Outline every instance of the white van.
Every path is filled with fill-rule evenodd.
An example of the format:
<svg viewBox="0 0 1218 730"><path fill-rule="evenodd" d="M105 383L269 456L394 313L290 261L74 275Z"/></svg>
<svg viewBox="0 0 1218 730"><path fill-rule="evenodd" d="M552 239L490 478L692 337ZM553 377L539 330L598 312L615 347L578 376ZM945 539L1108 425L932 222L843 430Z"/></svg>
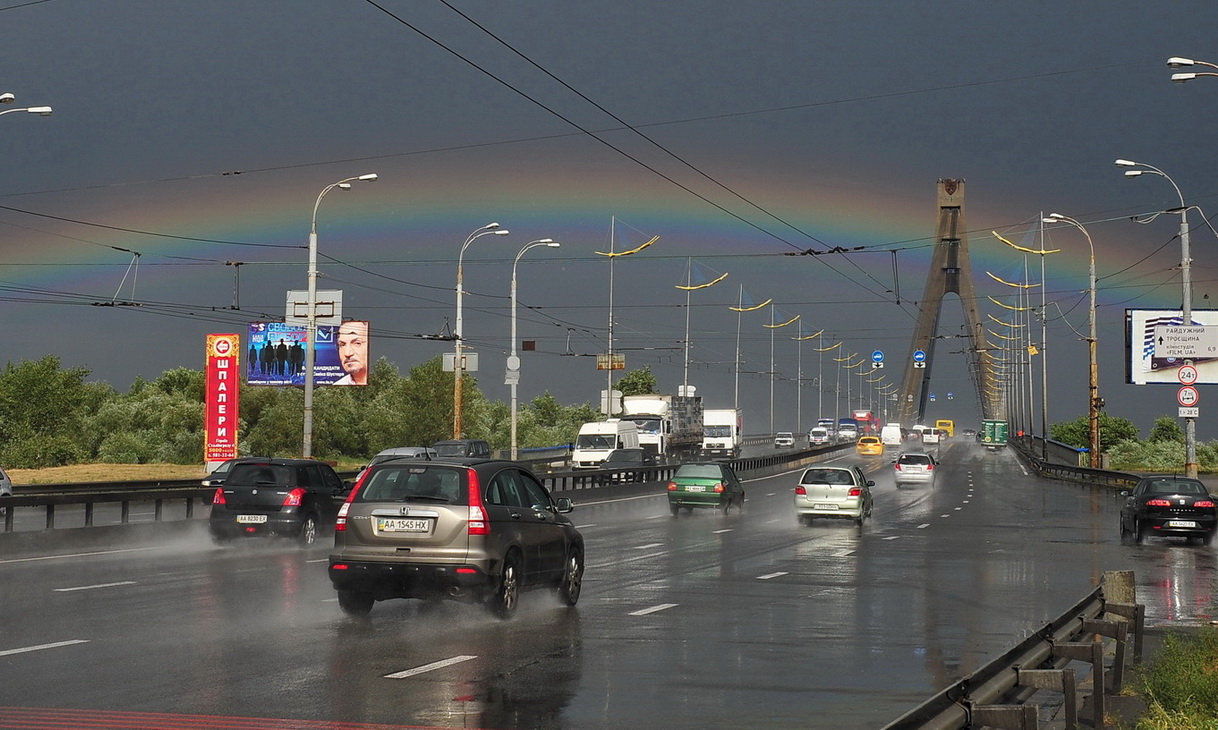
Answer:
<svg viewBox="0 0 1218 730"><path fill-rule="evenodd" d="M881 430L881 441L885 447L894 446L899 447L903 442L902 431L900 425L895 423L891 423L883 426Z"/></svg>
<svg viewBox="0 0 1218 730"><path fill-rule="evenodd" d="M599 469L609 453L617 449L640 448L638 428L634 422L613 419L606 421L585 423L580 428L572 457L572 466L576 469Z"/></svg>

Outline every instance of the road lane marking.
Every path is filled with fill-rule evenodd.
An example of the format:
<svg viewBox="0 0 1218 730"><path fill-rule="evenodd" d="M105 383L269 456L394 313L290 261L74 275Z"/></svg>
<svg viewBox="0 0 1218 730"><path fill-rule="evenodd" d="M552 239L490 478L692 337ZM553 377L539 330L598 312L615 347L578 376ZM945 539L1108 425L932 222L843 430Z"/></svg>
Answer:
<svg viewBox="0 0 1218 730"><path fill-rule="evenodd" d="M889 537L884 537L883 540L889 541L893 540L900 539L900 536L887 536Z"/></svg>
<svg viewBox="0 0 1218 730"><path fill-rule="evenodd" d="M720 534L729 532L733 531L733 528L723 528L725 529L721 529L713 531L713 534Z"/></svg>
<svg viewBox="0 0 1218 730"><path fill-rule="evenodd" d="M652 549L652 548L661 547L664 545L661 543L652 543L644 545L637 546L633 549L639 550Z"/></svg>
<svg viewBox="0 0 1218 730"><path fill-rule="evenodd" d="M21 648L0 651L0 657L48 649L56 648L78 644L89 643L88 640L68 640L64 641Z"/></svg>
<svg viewBox="0 0 1218 730"><path fill-rule="evenodd" d="M477 658L476 656L470 655L461 655L411 669L385 675L385 678L396 679L401 679L432 671L450 666Z"/></svg>
<svg viewBox="0 0 1218 730"><path fill-rule="evenodd" d="M925 523L918 525L916 529L924 529L930 526L930 523Z"/></svg>
<svg viewBox="0 0 1218 730"><path fill-rule="evenodd" d="M790 574L787 572L775 572L769 574L758 576L757 577L758 580L768 580L779 577L784 576Z"/></svg>
<svg viewBox="0 0 1218 730"><path fill-rule="evenodd" d="M668 555L670 551L663 551L655 553L651 553L628 558L621 559L610 563L594 565L589 564L585 568L596 570L617 566L626 563L634 562Z"/></svg>
<svg viewBox="0 0 1218 730"><path fill-rule="evenodd" d="M939 516L942 518L946 518L950 517L950 514L943 514Z"/></svg>
<svg viewBox="0 0 1218 730"><path fill-rule="evenodd" d="M143 548L135 548L110 550L68 554L9 559L0 559L0 564L18 563L71 558L86 557L134 552L139 552L160 549L152 547L147 547Z"/></svg>
<svg viewBox="0 0 1218 730"><path fill-rule="evenodd" d="M587 529L592 528L598 526L595 524L586 524L584 525L576 525L577 530L578 529Z"/></svg>
<svg viewBox="0 0 1218 730"><path fill-rule="evenodd" d="M97 589L129 585L135 585L136 581L122 581L118 582L92 585L53 589L54 592L70 592Z"/></svg>
<svg viewBox="0 0 1218 730"><path fill-rule="evenodd" d="M676 607L679 604L667 603L665 604L661 604L629 613L630 616L643 616Z"/></svg>

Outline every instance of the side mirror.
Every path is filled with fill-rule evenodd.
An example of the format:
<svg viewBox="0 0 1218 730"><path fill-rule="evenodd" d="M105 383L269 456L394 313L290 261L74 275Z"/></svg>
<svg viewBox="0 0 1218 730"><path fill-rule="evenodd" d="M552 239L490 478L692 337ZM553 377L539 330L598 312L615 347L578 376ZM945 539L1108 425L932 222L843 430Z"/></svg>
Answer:
<svg viewBox="0 0 1218 730"><path fill-rule="evenodd" d="M875 482L871 480L867 480L866 484L869 488L875 486Z"/></svg>
<svg viewBox="0 0 1218 730"><path fill-rule="evenodd" d="M1127 497L1131 495L1131 492L1128 490L1124 490L1119 493L1120 496Z"/></svg>
<svg viewBox="0 0 1218 730"><path fill-rule="evenodd" d="M559 513L569 513L573 511L574 506L572 500L568 497L559 497L556 501L556 508Z"/></svg>

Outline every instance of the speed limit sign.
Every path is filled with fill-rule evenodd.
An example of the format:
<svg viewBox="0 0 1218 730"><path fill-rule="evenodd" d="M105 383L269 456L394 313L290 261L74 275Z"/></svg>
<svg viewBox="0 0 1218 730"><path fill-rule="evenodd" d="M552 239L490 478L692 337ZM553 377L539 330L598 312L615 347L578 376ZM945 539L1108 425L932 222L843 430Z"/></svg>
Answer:
<svg viewBox="0 0 1218 730"><path fill-rule="evenodd" d="M1192 385L1196 383L1198 378L1198 372L1195 366L1186 364L1178 368L1177 375L1178 382L1184 385Z"/></svg>
<svg viewBox="0 0 1218 730"><path fill-rule="evenodd" d="M1199 395L1197 389L1192 386L1185 385L1179 389L1177 398L1180 406L1188 407L1196 405L1199 400Z"/></svg>

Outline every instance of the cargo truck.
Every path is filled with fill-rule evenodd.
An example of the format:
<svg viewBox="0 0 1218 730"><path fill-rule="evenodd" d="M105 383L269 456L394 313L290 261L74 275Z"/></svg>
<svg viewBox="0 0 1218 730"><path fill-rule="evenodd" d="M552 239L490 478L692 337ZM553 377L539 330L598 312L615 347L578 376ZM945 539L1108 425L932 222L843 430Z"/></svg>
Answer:
<svg viewBox="0 0 1218 730"><path fill-rule="evenodd" d="M638 426L640 446L661 461L667 461L697 454L702 445L704 429L702 400L700 396L686 396L650 394L623 396L621 420L634 422Z"/></svg>
<svg viewBox="0 0 1218 730"><path fill-rule="evenodd" d="M743 439L742 414L741 409L705 409L703 417L704 430L702 444L702 454L709 457L722 457L733 459L740 457Z"/></svg>
<svg viewBox="0 0 1218 730"><path fill-rule="evenodd" d="M987 419L982 421L982 429L981 440L988 450L995 450L1006 446L1008 438L1008 425L1006 421L1000 420L991 420Z"/></svg>

